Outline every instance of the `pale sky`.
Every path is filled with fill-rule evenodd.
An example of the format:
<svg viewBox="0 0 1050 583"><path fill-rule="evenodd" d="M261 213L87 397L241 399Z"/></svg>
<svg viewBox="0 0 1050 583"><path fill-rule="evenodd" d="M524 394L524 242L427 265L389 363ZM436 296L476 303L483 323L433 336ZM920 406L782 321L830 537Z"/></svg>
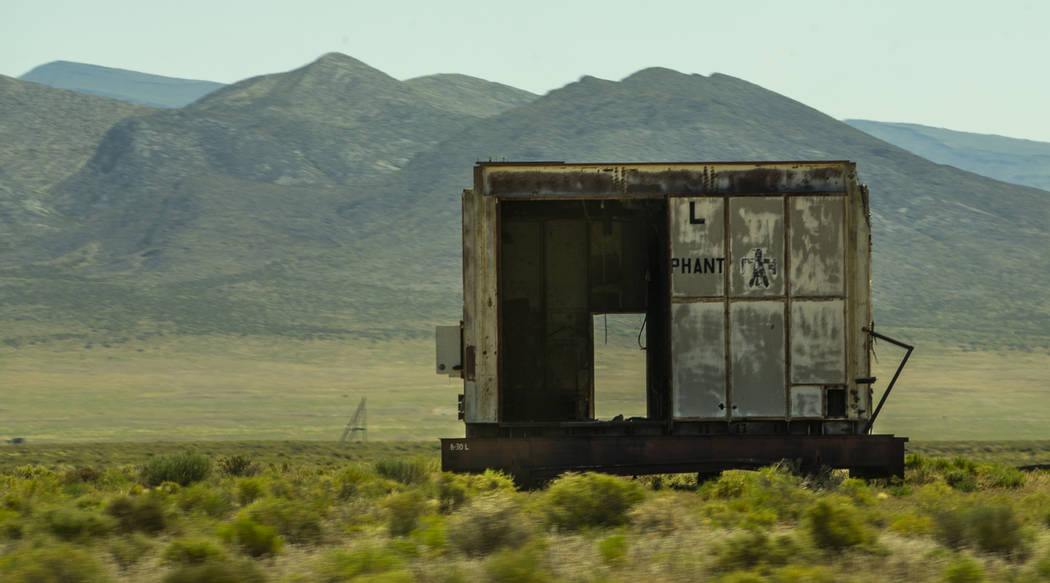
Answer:
<svg viewBox="0 0 1050 583"><path fill-rule="evenodd" d="M588 75L615 81L652 65L688 73L726 73L776 91L836 117L906 122L1050 142L1050 0L947 1L851 0L717 1L527 1L301 0L289 3L260 0L188 0L161 2L146 0L5 0L0 11L0 74L17 77L38 65L57 60L74 61L171 76L227 82L300 67L327 52L343 52L400 79L435 73L464 73L542 94Z"/></svg>

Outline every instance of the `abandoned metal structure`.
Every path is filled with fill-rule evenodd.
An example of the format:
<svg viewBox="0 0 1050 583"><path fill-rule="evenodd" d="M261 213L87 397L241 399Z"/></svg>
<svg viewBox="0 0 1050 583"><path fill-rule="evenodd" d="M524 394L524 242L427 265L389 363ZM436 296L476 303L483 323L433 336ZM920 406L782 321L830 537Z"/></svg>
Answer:
<svg viewBox="0 0 1050 583"><path fill-rule="evenodd" d="M463 193L464 313L460 326L438 327L437 373L464 377L460 406L467 437L442 440L442 469L453 471L505 470L524 483L535 483L567 470L593 469L613 473L707 472L793 460L805 466L846 468L863 475L902 475L904 438L869 434L875 418L870 362L873 334L871 330L870 223L867 188L857 184L855 164L843 161L794 162L594 164L534 163L480 163L475 167L474 188ZM645 378L645 417L594 419L594 314L644 314Z"/></svg>

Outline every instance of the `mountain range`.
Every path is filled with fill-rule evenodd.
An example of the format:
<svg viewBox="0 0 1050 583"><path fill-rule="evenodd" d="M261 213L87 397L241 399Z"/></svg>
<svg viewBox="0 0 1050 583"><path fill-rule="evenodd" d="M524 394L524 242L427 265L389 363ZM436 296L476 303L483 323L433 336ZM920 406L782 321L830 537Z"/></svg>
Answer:
<svg viewBox="0 0 1050 583"><path fill-rule="evenodd" d="M963 132L911 123L898 123L846 118L846 123L869 134L930 160L1007 182L1035 187L1050 190L1050 143L991 135ZM153 75L135 71L67 61L55 61L34 68L19 79L64 89L158 107L175 108L183 107L225 86L221 83ZM461 75L432 75L407 81L417 89L428 93L431 100L441 100L446 108L484 116L530 101L539 96L500 84L481 82L477 79Z"/></svg>
<svg viewBox="0 0 1050 583"><path fill-rule="evenodd" d="M5 217L0 234L0 250L9 250L20 237L59 228L63 221L50 206L48 192L76 171L92 156L106 132L116 123L125 117L150 112L151 108L116 100L56 89L7 77L0 76L0 134L4 139L0 141L0 216Z"/></svg>
<svg viewBox="0 0 1050 583"><path fill-rule="evenodd" d="M224 86L224 84L211 81L175 78L89 64L65 61L55 61L38 66L23 75L19 79L58 88L161 108L180 108Z"/></svg>
<svg viewBox="0 0 1050 583"><path fill-rule="evenodd" d="M40 146L0 148L0 316L7 344L73 337L133 338L159 334L274 334L300 337L359 336L374 338L429 334L431 324L459 319L459 192L471 185L473 162L491 159L590 161L849 159L857 162L861 180L870 186L874 239L873 286L879 326L907 328L920 337L1007 346L1050 346L1050 295L1048 291L1050 191L998 181L925 159L779 94L727 75L698 76L655 67L616 82L587 77L542 96L462 75L438 75L400 81L345 55L329 54L295 71L252 78L218 89L179 109L155 109L0 77L0 133L8 144L36 143Z"/></svg>
<svg viewBox="0 0 1050 583"><path fill-rule="evenodd" d="M844 121L854 127L932 161L953 166L1003 181L1050 190L1050 143L944 129L909 123L892 123L852 119Z"/></svg>

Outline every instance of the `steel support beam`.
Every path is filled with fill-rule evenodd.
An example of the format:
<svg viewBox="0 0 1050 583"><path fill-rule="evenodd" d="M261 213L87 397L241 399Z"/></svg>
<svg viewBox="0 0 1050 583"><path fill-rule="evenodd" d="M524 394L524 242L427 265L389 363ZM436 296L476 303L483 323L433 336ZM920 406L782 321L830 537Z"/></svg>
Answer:
<svg viewBox="0 0 1050 583"><path fill-rule="evenodd" d="M701 435L697 436L607 436L488 438L483 437L442 439L442 470L456 472L481 472L487 469L501 470L513 476L520 486L534 487L567 471L594 471L623 475L638 475L660 473L711 473L734 468L755 468L785 460L795 462L805 471L815 471L823 467L850 470L851 474L867 477L904 476L904 438L891 435L835 435L813 436L783 435Z"/></svg>

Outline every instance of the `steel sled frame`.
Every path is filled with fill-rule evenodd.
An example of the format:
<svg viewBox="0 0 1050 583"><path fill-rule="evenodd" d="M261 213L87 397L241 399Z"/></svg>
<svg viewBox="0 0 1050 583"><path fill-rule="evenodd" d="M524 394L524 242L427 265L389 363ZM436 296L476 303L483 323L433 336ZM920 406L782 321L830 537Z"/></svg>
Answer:
<svg viewBox="0 0 1050 583"><path fill-rule="evenodd" d="M904 448L908 438L889 435L748 435L716 434L712 435L664 436L476 437L442 439L442 470L457 472L482 472L488 469L500 470L514 477L520 487L536 487L566 471L594 471L622 475L639 475L661 473L685 473L714 474L731 468L756 468L786 460L796 464L803 471L816 471L824 467L846 469L857 477L904 477Z"/></svg>

